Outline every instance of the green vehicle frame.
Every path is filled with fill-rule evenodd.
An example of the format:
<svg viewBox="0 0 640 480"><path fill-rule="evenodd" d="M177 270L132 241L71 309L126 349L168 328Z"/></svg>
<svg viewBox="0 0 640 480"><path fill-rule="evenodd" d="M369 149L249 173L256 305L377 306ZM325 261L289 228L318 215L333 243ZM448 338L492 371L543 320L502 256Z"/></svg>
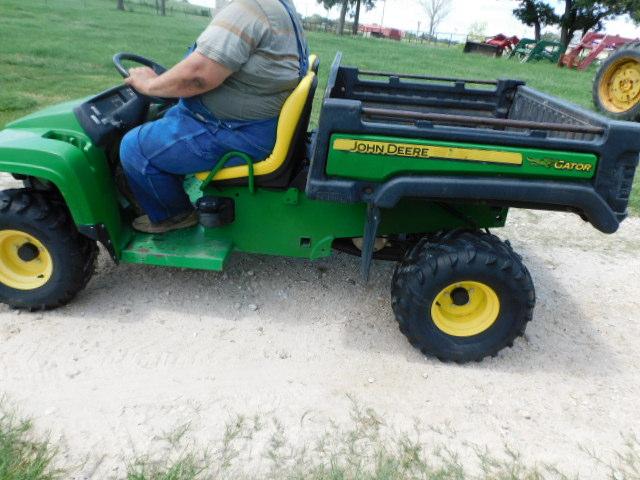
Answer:
<svg viewBox="0 0 640 480"><path fill-rule="evenodd" d="M117 86L94 97L59 104L10 123L0 133L0 170L24 182L24 188L3 191L0 197L0 301L17 309L51 309L69 302L90 280L100 242L115 262L222 271L234 251L319 260L338 250L360 256L362 278L366 281L373 260L398 261L392 281L392 305L402 333L423 353L456 362L477 361L512 344L533 317L535 294L530 274L510 245L488 231L504 226L510 206L575 212L603 232L613 233L625 217L640 148L640 125L612 121L536 91L515 80L469 80L365 71L342 65L339 53L331 68L317 130L307 131L317 82L318 61L313 57L311 70L285 104L280 116L276 146L269 159L252 159L242 152L229 152L212 171L185 177L184 185L199 213L198 227L154 235L135 232L129 224L139 212L123 178L118 156L119 141L129 129L160 116L172 101L146 98L125 86ZM156 65L140 56L121 54L113 58L121 71L123 59ZM242 166L226 167L227 160L242 159Z"/></svg>

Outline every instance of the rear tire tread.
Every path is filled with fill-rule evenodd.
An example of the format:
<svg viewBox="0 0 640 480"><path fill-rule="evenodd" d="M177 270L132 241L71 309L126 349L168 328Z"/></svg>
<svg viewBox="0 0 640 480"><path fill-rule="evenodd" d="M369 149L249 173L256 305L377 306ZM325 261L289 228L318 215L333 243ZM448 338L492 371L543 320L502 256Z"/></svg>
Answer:
<svg viewBox="0 0 640 480"><path fill-rule="evenodd" d="M495 357L501 349L513 346L514 340L524 334L527 324L532 320L535 301L535 291L528 271L510 245L494 235L482 232L454 231L432 238L429 243L419 243L403 262L399 263L394 273L392 287L392 303L400 330L408 339L411 344L427 356L435 356L442 361L453 361L457 363L464 363L470 361L480 361L488 356ZM428 282L435 277L440 268L449 269L455 272L457 263L462 255L464 265L471 265L481 260L487 267L499 270L501 275L507 275L511 281L518 285L527 299L525 312L515 322L508 335L488 351L467 353L453 352L439 352L430 341L418 332L410 308L420 296L421 288L416 276L410 273L416 269L422 272L424 282ZM410 296L405 292L412 292Z"/></svg>

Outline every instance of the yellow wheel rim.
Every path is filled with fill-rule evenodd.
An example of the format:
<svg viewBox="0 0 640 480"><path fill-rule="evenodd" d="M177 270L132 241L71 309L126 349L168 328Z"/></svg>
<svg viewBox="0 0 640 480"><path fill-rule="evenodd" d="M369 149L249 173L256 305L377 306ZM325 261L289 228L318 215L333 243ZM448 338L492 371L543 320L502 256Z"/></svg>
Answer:
<svg viewBox="0 0 640 480"><path fill-rule="evenodd" d="M461 281L448 286L437 295L431 307L431 317L436 326L446 334L458 337L469 337L477 335L489 329L497 320L500 310L500 302L497 295L493 289L487 285L479 282L469 281Z"/></svg>
<svg viewBox="0 0 640 480"><path fill-rule="evenodd" d="M27 233L16 230L0 230L0 283L12 288L20 290L32 290L41 287L47 283L51 277L53 269L53 262L47 249L38 239Z"/></svg>
<svg viewBox="0 0 640 480"><path fill-rule="evenodd" d="M637 60L627 57L618 60L610 65L602 77L598 89L600 100L603 106L609 111L615 113L620 113L628 111L636 105L640 100L640 64Z"/></svg>

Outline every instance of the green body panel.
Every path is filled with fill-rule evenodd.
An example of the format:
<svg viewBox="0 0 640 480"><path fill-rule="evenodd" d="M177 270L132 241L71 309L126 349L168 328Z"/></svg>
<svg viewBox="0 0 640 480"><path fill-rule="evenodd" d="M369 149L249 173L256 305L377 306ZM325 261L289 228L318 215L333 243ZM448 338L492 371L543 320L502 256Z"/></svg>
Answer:
<svg viewBox="0 0 640 480"><path fill-rule="evenodd" d="M15 174L35 177L53 183L62 194L76 224L80 226L104 225L109 233L116 255L128 240L127 231L123 228L118 206L118 194L103 151L93 146L83 132L72 111L79 102L69 102L64 104L54 106L9 124L7 129L0 131L0 171Z"/></svg>
<svg viewBox="0 0 640 480"><path fill-rule="evenodd" d="M378 136L363 136L343 134L333 134L327 164L327 175L372 181L382 181L402 173L455 174L494 175L535 178L557 178L567 180L588 180L596 173L597 157L591 154L485 145ZM444 147L515 153L521 154L523 161L522 165L465 160L445 159L435 157L421 158L341 150L334 148L337 139L398 144ZM584 170L560 168L557 167L579 165Z"/></svg>
<svg viewBox="0 0 640 480"><path fill-rule="evenodd" d="M366 208L364 204L337 203L311 200L296 189L282 190L257 189L252 195L246 187L223 188L209 187L204 194L234 198L235 204L235 221L231 224L220 228L206 229L200 226L163 235L137 234L123 253L122 260L126 262L217 270L222 270L230 250L243 252L314 259L331 256L333 239L338 238L363 236ZM457 207L462 217L458 217L436 204L420 200L402 200L394 210L383 210L380 234L431 232L465 226L464 216L472 218L482 227L502 227L506 219L506 209L495 209L480 205L462 205ZM190 179L186 186L194 200L203 193L199 190L200 182Z"/></svg>
<svg viewBox="0 0 640 480"><path fill-rule="evenodd" d="M311 200L297 189L281 190L258 188L253 193L246 187L221 188L211 185L201 192L201 182L188 178L185 185L194 203L202 194L232 197L235 202L235 222L222 228L206 229L200 226L162 235L135 234L121 214L119 196L104 152L92 144L76 120L72 108L80 102L72 102L52 107L14 122L0 133L0 171L39 178L54 183L63 196L77 226L105 225L115 256L124 262L202 269L221 270L233 251L315 259L331 255L333 240L363 236L366 212L366 204L340 203ZM452 210L424 200L404 199L391 210L383 210L379 235L423 233L468 226L470 218L481 228L501 227L505 223L507 210L480 205L458 205ZM375 177L377 167L371 167L371 173Z"/></svg>
<svg viewBox="0 0 640 480"><path fill-rule="evenodd" d="M83 132L72 110L84 101L84 99L80 99L53 105L18 119L7 124L5 128L48 128L72 130L78 132Z"/></svg>

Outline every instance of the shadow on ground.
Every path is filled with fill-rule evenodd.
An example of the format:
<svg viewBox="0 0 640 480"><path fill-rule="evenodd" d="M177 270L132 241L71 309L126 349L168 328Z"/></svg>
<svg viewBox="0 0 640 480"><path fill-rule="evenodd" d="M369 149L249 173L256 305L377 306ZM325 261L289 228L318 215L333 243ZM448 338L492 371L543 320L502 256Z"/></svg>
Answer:
<svg viewBox="0 0 640 480"><path fill-rule="evenodd" d="M114 266L102 254L98 272L85 291L70 305L48 315L62 314L63 322L83 322L82 318L98 319L123 325L136 323L162 316L165 322L181 322L184 318L217 319L233 330L239 322L250 321L257 316L263 324L285 328L304 327L319 332L324 329L340 329L343 343L347 348L361 350L373 355L399 356L409 362L420 364L438 362L423 356L411 347L397 328L390 304L390 281L393 263L379 262L375 265L369 284L365 285L358 278L358 259L342 254L320 261L312 261L240 254L234 257L225 273L126 265ZM532 273L537 288L538 300L533 322L529 325L526 335L496 358L462 368L501 370L522 374L534 371L573 371L578 364L584 366L582 374L588 376L605 376L615 365L615 359L600 338L597 323L599 319L586 313L568 291L562 270L550 271L546 261L531 249L527 249L524 260Z"/></svg>

